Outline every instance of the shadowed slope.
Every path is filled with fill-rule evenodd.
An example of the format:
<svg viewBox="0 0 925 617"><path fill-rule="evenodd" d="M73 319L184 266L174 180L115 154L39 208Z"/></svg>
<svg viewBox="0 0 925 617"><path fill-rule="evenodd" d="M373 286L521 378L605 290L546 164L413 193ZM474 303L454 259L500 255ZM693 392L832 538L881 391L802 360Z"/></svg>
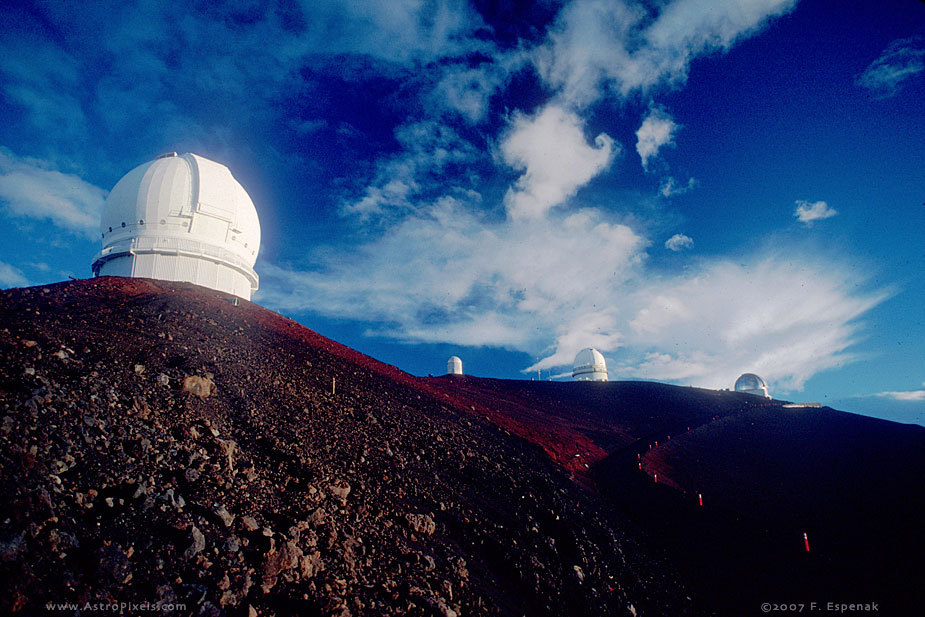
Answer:
<svg viewBox="0 0 925 617"><path fill-rule="evenodd" d="M0 442L0 578L6 583L0 610L35 614L49 602L162 602L187 606L176 614L282 615L295 614L572 615L686 612L683 590L663 564L639 552L613 521L600 518L596 504L532 445L499 429L418 379L326 339L285 318L247 302L234 306L218 293L183 284L134 279L104 278L0 292L0 404L3 414Z"/></svg>

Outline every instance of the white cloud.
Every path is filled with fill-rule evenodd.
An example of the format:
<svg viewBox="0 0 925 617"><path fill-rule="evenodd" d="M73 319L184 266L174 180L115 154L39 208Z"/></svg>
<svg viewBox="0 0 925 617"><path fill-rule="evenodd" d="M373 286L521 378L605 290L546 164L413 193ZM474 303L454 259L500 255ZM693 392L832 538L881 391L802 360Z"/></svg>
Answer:
<svg viewBox="0 0 925 617"><path fill-rule="evenodd" d="M380 160L377 165L376 176L360 199L346 204L343 211L350 214L358 214L362 217L405 214L415 209L416 200L426 201L430 196L428 192L435 184L440 191L449 188L437 180L442 174L450 172L449 168L469 162L478 155L470 143L462 139L450 126L434 121L408 122L396 128L395 133L396 140L403 146L402 150L391 157Z"/></svg>
<svg viewBox="0 0 925 617"><path fill-rule="evenodd" d="M0 287L4 288L15 287L21 287L28 286L29 282L21 270L7 263L0 261Z"/></svg>
<svg viewBox="0 0 925 617"><path fill-rule="evenodd" d="M623 369L627 374L645 378L687 381L709 387L728 386L743 371L755 371L782 389L800 389L813 374L853 361L854 357L847 351L857 340L860 316L887 297L885 293L857 293L864 281L857 273L815 257L798 258L798 249L788 252L761 254L734 261L719 259L707 261L681 275L644 285L633 295L634 315L629 321L624 344L631 349L652 351L640 359L627 359Z"/></svg>
<svg viewBox="0 0 925 617"><path fill-rule="evenodd" d="M872 62L862 74L855 80L858 86L868 89L878 98L888 98L894 96L900 91L902 84L925 70L925 47L922 36L893 41L876 60Z"/></svg>
<svg viewBox="0 0 925 617"><path fill-rule="evenodd" d="M762 27L771 18L788 12L795 4L795 0L679 0L665 5L657 15L651 5L623 0L575 0L561 11L545 45L536 51L534 60L543 79L561 92L561 96L570 104L580 106L589 104L611 91L624 98L635 91L645 91L659 84L679 85L686 80L689 62L696 57L717 50L727 50L740 38Z"/></svg>
<svg viewBox="0 0 925 617"><path fill-rule="evenodd" d="M925 401L925 390L916 390L914 391L881 392L875 396L901 401Z"/></svg>
<svg viewBox="0 0 925 617"><path fill-rule="evenodd" d="M63 229L93 238L97 236L101 212L107 192L87 182L75 175L63 173L52 168L52 164L36 159L19 157L4 148L0 148L0 203L9 216L46 220Z"/></svg>
<svg viewBox="0 0 925 617"><path fill-rule="evenodd" d="M477 124L485 120L491 98L507 81L509 77L523 66L527 61L525 54L519 51L505 53L493 52L492 62L485 62L476 67L470 67L467 63L449 64L441 69L435 78L435 85L429 97L429 102L440 109L447 109L457 113L471 124Z"/></svg>
<svg viewBox="0 0 925 617"><path fill-rule="evenodd" d="M627 226L608 222L605 213L588 208L569 214L551 212L540 218L487 221L463 201L446 198L389 228L384 235L345 256L340 252L307 271L264 264L259 302L285 312L308 311L375 324L370 333L406 341L497 347L523 351L538 359L526 371L569 366L578 349L593 345L609 355L614 376L667 380L709 387L728 387L744 370L760 373L778 390L800 389L811 376L855 360L850 350L861 334L861 316L888 296L883 292L863 293L865 279L855 271L791 247L777 252L765 251L731 260L716 258L693 263L679 276L660 276L646 267L646 239Z"/></svg>
<svg viewBox="0 0 925 617"><path fill-rule="evenodd" d="M538 368L570 363L579 348L593 343L605 350L616 347L616 313L608 307L613 291L621 287L638 270L644 240L624 225L608 222L599 211L585 210L544 218L507 220L491 224L475 213L469 204L446 197L390 228L383 236L347 256L339 255L308 271L263 265L260 302L285 311L313 310L323 314L384 324L375 332L403 340L492 346L522 350L547 359Z"/></svg>
<svg viewBox="0 0 925 617"><path fill-rule="evenodd" d="M684 234L675 234L666 241L664 247L672 251L677 252L687 249L692 248L694 243L692 238Z"/></svg>
<svg viewBox="0 0 925 617"><path fill-rule="evenodd" d="M657 156L660 149L664 146L674 146L673 135L679 127L664 110L657 108L650 108L649 113L636 133L637 139L636 149L641 159L643 168L648 170L648 164L650 159Z"/></svg>
<svg viewBox="0 0 925 617"><path fill-rule="evenodd" d="M836 216L837 212L835 209L829 207L825 201L810 202L805 200L795 200L796 207L793 214L800 222L807 226L811 226L815 221L827 219Z"/></svg>
<svg viewBox="0 0 925 617"><path fill-rule="evenodd" d="M698 185L698 181L692 177L688 180L686 184L679 184L672 175L666 178L660 183L659 193L666 198L686 193L694 189Z"/></svg>
<svg viewBox="0 0 925 617"><path fill-rule="evenodd" d="M504 161L515 169L524 170L523 174L505 196L505 204L510 215L515 218L534 218L544 216L550 208L559 205L600 172L608 167L614 155L620 151L620 147L607 135L602 133L595 138L593 147L588 144L584 135L582 121L577 115L556 105L549 105L531 118L518 113L514 115L509 130L499 148Z"/></svg>

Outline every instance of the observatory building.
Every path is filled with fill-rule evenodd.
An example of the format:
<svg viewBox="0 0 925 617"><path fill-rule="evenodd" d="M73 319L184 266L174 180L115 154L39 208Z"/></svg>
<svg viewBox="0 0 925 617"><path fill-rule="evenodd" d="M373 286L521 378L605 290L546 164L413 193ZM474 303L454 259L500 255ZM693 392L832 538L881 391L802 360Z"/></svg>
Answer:
<svg viewBox="0 0 925 617"><path fill-rule="evenodd" d="M457 356L454 355L449 358L447 362L447 374L454 375L463 375L463 368L461 359Z"/></svg>
<svg viewBox="0 0 925 617"><path fill-rule="evenodd" d="M253 268L260 245L261 233L256 209L249 196L225 166L191 153L183 154L169 153L143 164L128 172L113 188L106 200L101 221L102 248L93 261L92 268L94 276L144 277L164 280L190 282L249 300L258 287L258 277Z"/></svg>
<svg viewBox="0 0 925 617"><path fill-rule="evenodd" d="M608 381L608 374L605 360L601 353L593 348L584 348L575 357L572 376L572 381Z"/></svg>
<svg viewBox="0 0 925 617"><path fill-rule="evenodd" d="M766 382L758 375L751 373L745 373L736 380L734 387L735 391L764 397L765 398L771 398Z"/></svg>

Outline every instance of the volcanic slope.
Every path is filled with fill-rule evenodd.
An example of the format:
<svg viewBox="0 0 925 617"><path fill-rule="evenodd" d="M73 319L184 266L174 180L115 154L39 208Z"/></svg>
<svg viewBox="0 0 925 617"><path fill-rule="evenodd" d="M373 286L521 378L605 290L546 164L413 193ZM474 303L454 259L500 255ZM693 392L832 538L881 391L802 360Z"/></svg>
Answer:
<svg viewBox="0 0 925 617"><path fill-rule="evenodd" d="M0 579L0 613L61 613L53 604L162 603L183 615L577 615L680 615L689 613L691 601L669 566L643 552L614 519L539 448L497 426L433 384L373 360L249 302L230 303L222 294L182 283L106 277L0 292Z"/></svg>
<svg viewBox="0 0 925 617"><path fill-rule="evenodd" d="M642 382L576 383L539 382L447 376L427 380L492 421L542 446L549 456L570 470L581 484L598 489L624 524L631 519L651 551L665 551L692 589L696 611L738 616L763 614L761 605L803 604L806 611L848 604L875 605L888 615L913 615L923 603L921 546L925 545L921 514L925 509L925 429L823 408L785 406L785 402L728 391L713 391ZM811 551L805 551L803 533L811 540Z"/></svg>

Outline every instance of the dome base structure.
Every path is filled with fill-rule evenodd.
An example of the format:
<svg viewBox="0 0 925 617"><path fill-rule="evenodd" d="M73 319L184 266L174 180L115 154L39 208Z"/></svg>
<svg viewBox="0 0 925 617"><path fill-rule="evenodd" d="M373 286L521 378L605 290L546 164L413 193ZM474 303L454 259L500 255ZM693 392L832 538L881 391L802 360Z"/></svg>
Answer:
<svg viewBox="0 0 925 617"><path fill-rule="evenodd" d="M188 240L138 237L106 247L98 253L92 265L93 276L118 276L188 282L231 294L248 300L258 288L259 278L255 271L245 263L219 248Z"/></svg>
<svg viewBox="0 0 925 617"><path fill-rule="evenodd" d="M254 267L260 243L260 225L253 202L225 166L196 155L170 153L136 167L118 182L107 198L101 221L102 248L91 263L94 276L140 277L192 283L249 300L260 284Z"/></svg>

